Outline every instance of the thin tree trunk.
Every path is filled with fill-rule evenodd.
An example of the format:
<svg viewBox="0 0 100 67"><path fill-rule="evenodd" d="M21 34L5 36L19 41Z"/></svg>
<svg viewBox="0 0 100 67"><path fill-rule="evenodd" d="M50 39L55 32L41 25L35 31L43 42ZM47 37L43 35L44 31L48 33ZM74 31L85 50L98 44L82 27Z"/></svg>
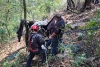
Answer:
<svg viewBox="0 0 100 67"><path fill-rule="evenodd" d="M6 23L7 21L8 23L8 19L9 15L8 17L9 13L9 8L6 12ZM7 24L7 22L5 26L6 28L9 36L10 38L9 28L8 30ZM9 0L6 2L9 3Z"/></svg>
<svg viewBox="0 0 100 67"><path fill-rule="evenodd" d="M26 2L27 1L23 0L23 4L24 14L24 19L26 19Z"/></svg>
<svg viewBox="0 0 100 67"><path fill-rule="evenodd" d="M25 41L27 47L28 45L28 27L27 20L25 23L26 32L25 35ZM26 20L26 16L27 15L26 10L26 0L23 0L23 4L24 14L24 20Z"/></svg>

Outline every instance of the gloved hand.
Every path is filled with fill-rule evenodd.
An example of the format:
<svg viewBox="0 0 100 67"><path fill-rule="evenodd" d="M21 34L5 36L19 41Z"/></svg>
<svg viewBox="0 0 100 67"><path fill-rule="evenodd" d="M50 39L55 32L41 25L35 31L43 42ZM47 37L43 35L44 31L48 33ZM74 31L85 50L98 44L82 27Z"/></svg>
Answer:
<svg viewBox="0 0 100 67"><path fill-rule="evenodd" d="M40 47L45 50L47 50L45 46L43 45Z"/></svg>

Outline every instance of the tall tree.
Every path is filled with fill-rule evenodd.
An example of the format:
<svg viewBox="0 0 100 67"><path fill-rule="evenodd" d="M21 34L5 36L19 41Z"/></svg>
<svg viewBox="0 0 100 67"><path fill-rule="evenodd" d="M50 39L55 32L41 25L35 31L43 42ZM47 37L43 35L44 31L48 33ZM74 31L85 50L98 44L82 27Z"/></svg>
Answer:
<svg viewBox="0 0 100 67"><path fill-rule="evenodd" d="M23 0L23 4L24 14L24 19L26 19L26 0Z"/></svg>
<svg viewBox="0 0 100 67"><path fill-rule="evenodd" d="M25 37L25 42L27 47L28 45L28 25L26 21L26 16L27 18L26 14L27 15L26 9L27 11L26 6L26 0L23 0L23 4L24 14L25 26L26 30Z"/></svg>

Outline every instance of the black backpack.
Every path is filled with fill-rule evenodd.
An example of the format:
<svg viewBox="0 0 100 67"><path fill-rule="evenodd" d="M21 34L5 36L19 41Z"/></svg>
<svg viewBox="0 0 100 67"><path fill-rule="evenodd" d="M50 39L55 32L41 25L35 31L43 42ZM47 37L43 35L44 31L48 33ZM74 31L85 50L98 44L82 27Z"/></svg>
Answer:
<svg viewBox="0 0 100 67"><path fill-rule="evenodd" d="M28 37L28 46L27 47L29 52L30 46L32 43L32 37L35 35L31 33Z"/></svg>

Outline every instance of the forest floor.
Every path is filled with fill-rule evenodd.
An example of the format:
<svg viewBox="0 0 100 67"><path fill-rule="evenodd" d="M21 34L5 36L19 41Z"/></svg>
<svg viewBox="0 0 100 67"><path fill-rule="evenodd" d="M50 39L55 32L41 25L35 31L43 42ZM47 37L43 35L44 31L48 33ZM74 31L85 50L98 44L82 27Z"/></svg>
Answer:
<svg viewBox="0 0 100 67"><path fill-rule="evenodd" d="M19 52L24 54L20 55L23 57L23 55L26 55L26 57L25 57L20 61L22 61L21 64L24 65L26 64L26 60L24 59L27 59L28 53L27 51L26 53L26 49L24 39L21 39L21 42L18 42L16 38L15 39L8 43L0 46L0 67L3 67L4 63L3 65L3 62L8 61L10 62L8 63L11 63L15 61L17 60L14 60ZM72 27L84 25L83 26L89 21L90 17L91 19L94 15L95 9L94 8L90 10L86 10L85 12L78 14L77 14L67 11L64 10L56 11L61 14L63 19L64 19L67 24L71 24L72 26ZM49 67L71 67L71 65L70 61L72 58L67 56L63 56L65 57L61 58L61 60L53 62L53 60L50 62L51 66ZM68 44L67 43L63 38L64 44ZM36 64L34 63L34 61L32 65ZM61 56L59 55L58 55L59 57ZM47 66L42 66L45 67ZM12 56L14 57L11 57ZM13 61L12 60L13 58Z"/></svg>

